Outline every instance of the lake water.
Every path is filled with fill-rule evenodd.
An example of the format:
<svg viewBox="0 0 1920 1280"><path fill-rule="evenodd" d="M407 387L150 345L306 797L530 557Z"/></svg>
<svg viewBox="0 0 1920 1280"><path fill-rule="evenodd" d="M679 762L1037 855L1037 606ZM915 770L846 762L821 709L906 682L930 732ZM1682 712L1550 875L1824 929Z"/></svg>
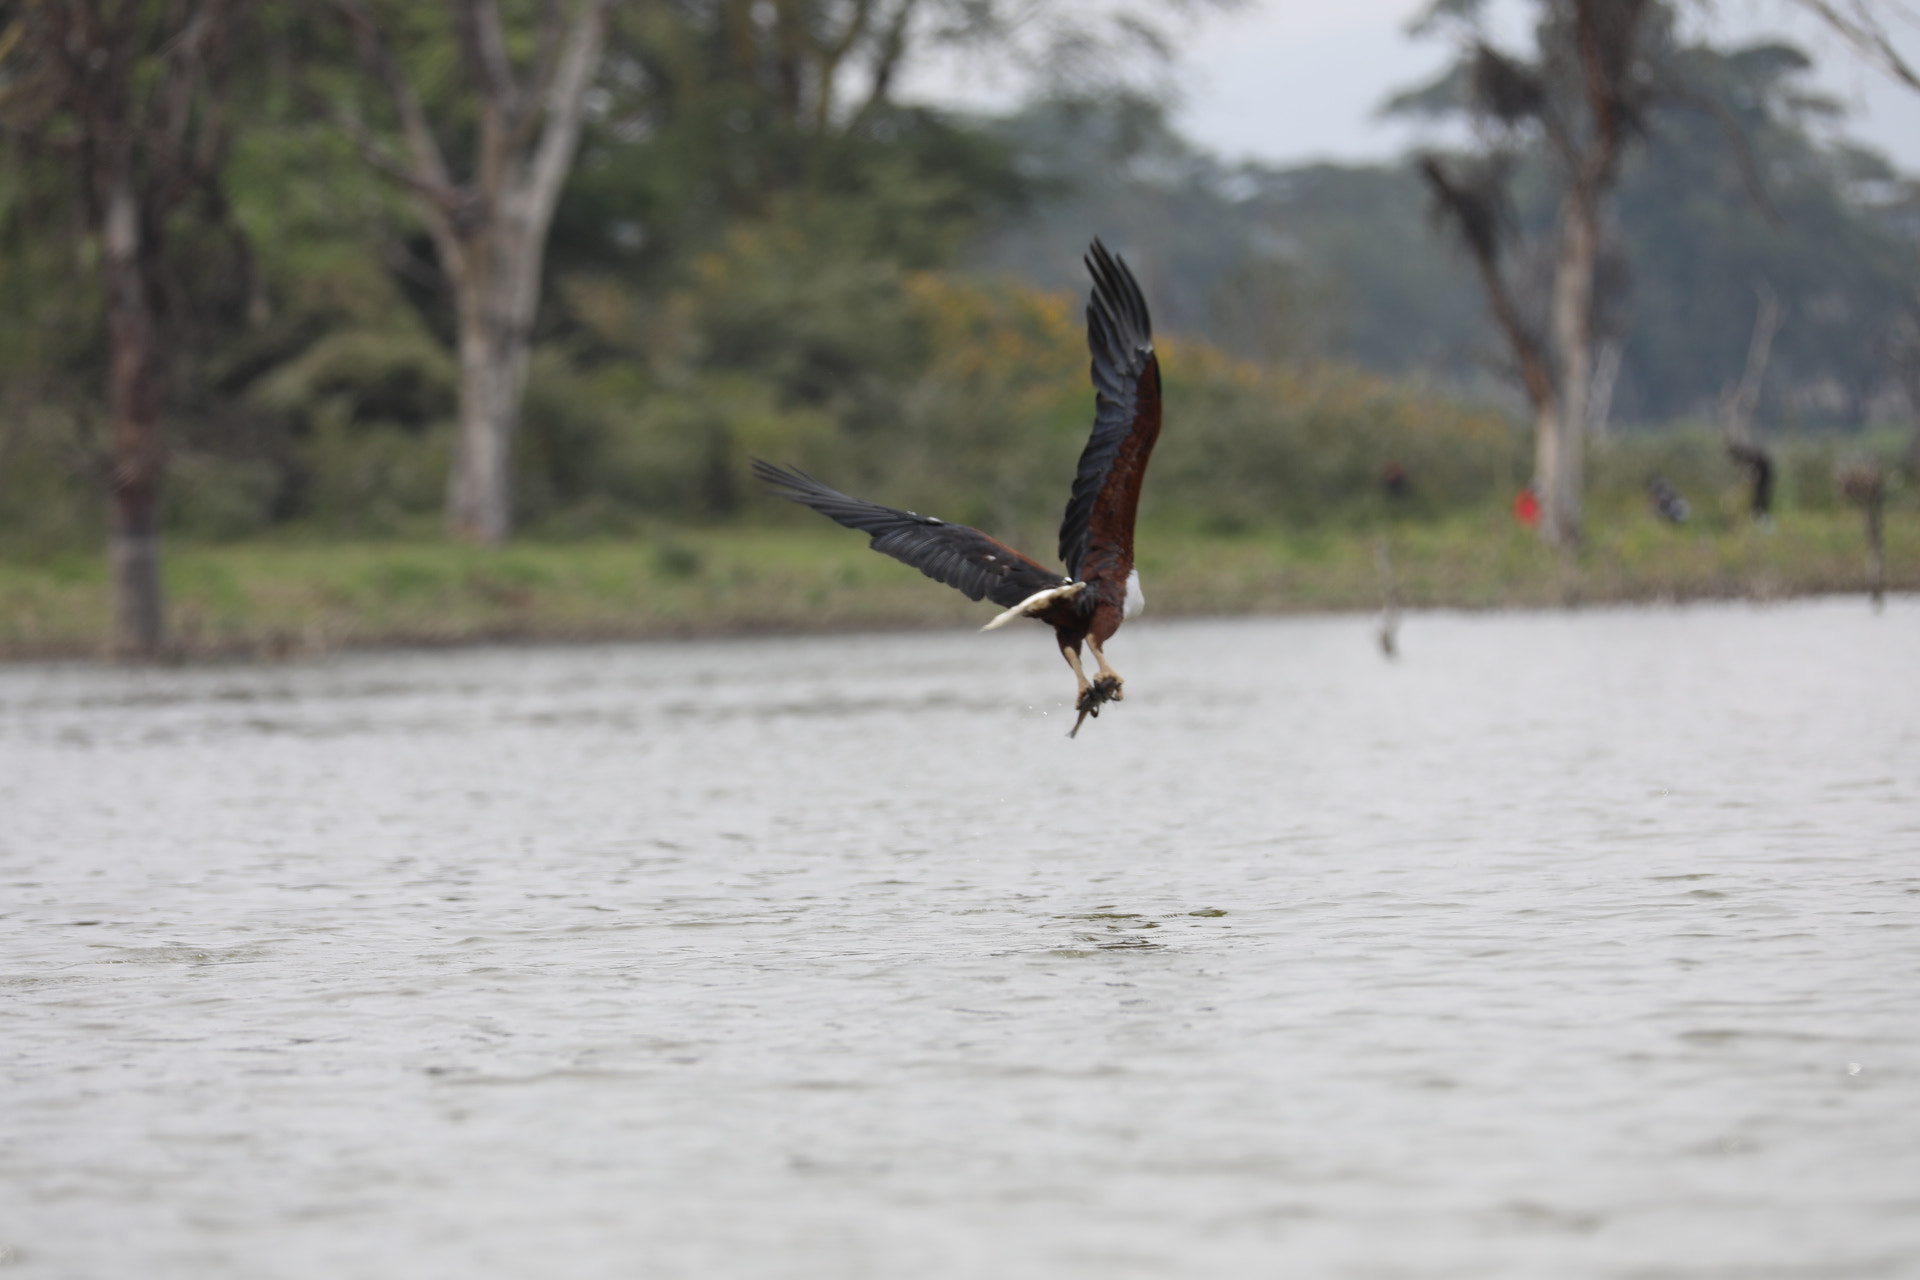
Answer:
<svg viewBox="0 0 1920 1280"><path fill-rule="evenodd" d="M350 655L310 665L136 671L44 665L0 668L0 1276L180 1278L565 1276L570 1278L1283 1277L1880 1277L1920 1275L1920 600L1861 602L1407 618L1399 662L1383 661L1364 617L1133 624L1110 647L1129 696L1068 742L1070 676L1042 630Z"/></svg>

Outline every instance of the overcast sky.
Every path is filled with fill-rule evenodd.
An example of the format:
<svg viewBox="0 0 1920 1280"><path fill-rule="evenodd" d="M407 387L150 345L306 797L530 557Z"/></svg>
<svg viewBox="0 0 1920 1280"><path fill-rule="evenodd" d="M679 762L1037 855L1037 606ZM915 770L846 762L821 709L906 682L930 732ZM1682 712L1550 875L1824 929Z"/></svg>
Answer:
<svg viewBox="0 0 1920 1280"><path fill-rule="evenodd" d="M1227 159L1250 158L1283 165L1313 160L1378 160L1398 155L1421 137L1412 124L1378 120L1378 107L1393 91L1431 77L1450 55L1445 40L1414 40L1404 32L1409 19L1426 7L1427 0L1251 0L1238 12L1206 17L1182 47L1179 80L1185 99L1175 119L1186 136ZM1817 83L1852 112L1842 131L1887 154L1901 169L1920 174L1920 95L1861 65L1836 38L1784 0L1718 0L1708 17L1694 20L1724 43L1778 33L1793 39L1815 57ZM1009 106L1007 87L943 71L921 77L911 87L917 94L979 106ZM1516 40L1525 33L1525 0L1495 0L1495 31ZM1920 60L1920 29L1908 28L1900 36L1909 59Z"/></svg>

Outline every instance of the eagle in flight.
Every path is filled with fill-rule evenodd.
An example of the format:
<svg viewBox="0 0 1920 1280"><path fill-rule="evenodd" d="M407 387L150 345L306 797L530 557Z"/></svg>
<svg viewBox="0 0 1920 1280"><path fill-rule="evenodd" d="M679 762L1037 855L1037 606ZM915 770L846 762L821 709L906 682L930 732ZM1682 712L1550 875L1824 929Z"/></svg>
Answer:
<svg viewBox="0 0 1920 1280"><path fill-rule="evenodd" d="M1144 604L1133 554L1134 527L1141 483L1161 426L1161 388L1148 311L1138 285L1124 262L1096 238L1085 261L1094 283L1086 319L1096 403L1094 426L1081 456L1060 531L1059 554L1066 573L1058 573L976 529L843 495L802 472L754 460L754 473L777 493L871 536L871 547L963 592L970 600L990 599L1005 610L982 629L989 630L1026 615L1053 627L1060 650L1077 678L1077 718L1070 737L1108 701L1121 701L1123 680L1107 663L1102 647ZM1089 680L1080 661L1083 642L1092 650L1098 673Z"/></svg>

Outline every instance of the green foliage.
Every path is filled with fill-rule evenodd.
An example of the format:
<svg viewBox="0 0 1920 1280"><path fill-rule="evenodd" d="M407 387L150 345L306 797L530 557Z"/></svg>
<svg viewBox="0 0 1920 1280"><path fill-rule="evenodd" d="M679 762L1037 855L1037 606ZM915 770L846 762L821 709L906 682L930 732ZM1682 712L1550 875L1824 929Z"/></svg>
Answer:
<svg viewBox="0 0 1920 1280"><path fill-rule="evenodd" d="M335 418L364 429L384 424L415 433L453 414L457 392L455 368L446 351L421 331L345 329L332 332L254 383L251 398L259 407L283 414L305 431L323 418Z"/></svg>
<svg viewBox="0 0 1920 1280"><path fill-rule="evenodd" d="M1149 518L1192 530L1287 529L1304 540L1331 526L1452 519L1503 505L1525 477L1526 439L1460 391L1486 383L1487 331L1467 268L1426 231L1420 183L1408 167L1230 167L1193 150L1145 99L1046 102L1004 121L969 120L890 103L808 118L757 65L744 73L710 4L619 7L605 77L558 214L516 464L517 520L539 538L652 537L661 527L761 522L791 531L816 518L759 496L746 476L749 456L794 462L853 492L980 525L1046 554L1092 409L1080 312L1086 239L1099 232L1131 259L1152 299L1167 373L1168 427L1144 495ZM181 342L170 407L167 529L198 541L237 540L282 527L348 537L423 535L437 526L456 395L448 304L404 191L373 172L329 115L344 104L380 133L394 123L326 10L266 5L235 81L236 132L215 203L179 211L171 294ZM1749 49L1694 68L1736 112L1783 222L1758 211L1716 116L1677 114L1625 174L1618 221L1635 267L1630 343L1617 401L1627 417L1665 417L1705 408L1744 356L1757 275L1768 279L1790 307L1761 415L1785 427L1859 417L1884 369L1884 330L1916 273L1897 180L1814 136L1791 57ZM104 520L96 464L105 353L88 236L72 235L71 176L23 155L0 171L0 350L8 396L0 422L0 544L12 550L95 546ZM1738 510L1739 479L1709 438L1645 443L1636 435L1595 454L1596 500L1639 515L1649 468L1669 476L1706 513ZM474 125L442 9L394 3L382 7L432 110L455 134ZM1782 509L1831 504L1833 448L1782 448ZM1518 173L1522 212L1536 227L1551 216L1538 168ZM690 582L706 580L715 559L659 551ZM1389 461L1406 470L1409 496L1389 501L1380 480Z"/></svg>
<svg viewBox="0 0 1920 1280"><path fill-rule="evenodd" d="M0 547L38 557L68 548L97 545L105 534L105 488L96 483L89 454L83 447L83 425L69 406L11 398L0 407Z"/></svg>
<svg viewBox="0 0 1920 1280"><path fill-rule="evenodd" d="M553 640L886 626L979 624L987 610L865 550L857 537L817 519L773 528L730 526L552 544L534 540L487 551L432 541L268 539L214 546L176 539L167 557L174 630L186 652L200 655L323 653L342 646L518 637ZM1593 524L1577 587L1586 601L1769 597L1802 592L1863 590L1866 576L1859 512L1786 512L1772 528L1668 527L1643 509ZM1142 528L1140 565L1152 617L1266 611L1378 608L1383 594L1376 556L1381 533L1279 528L1213 534L1155 522ZM1401 601L1411 607L1539 606L1563 602L1568 585L1560 559L1514 522L1502 506L1400 525L1386 534ZM0 658L97 653L105 623L104 560L93 551L0 561ZM1910 503L1886 523L1889 582L1895 591L1920 589L1920 527Z"/></svg>
<svg viewBox="0 0 1920 1280"><path fill-rule="evenodd" d="M1749 526L1747 473L1730 459L1716 429L1701 423L1683 423L1667 430L1631 432L1589 447L1590 501L1600 518L1620 524L1652 519L1646 483L1655 475L1663 477L1687 499L1692 510L1689 524L1713 532ZM1822 515L1841 508L1835 477L1845 467L1872 460L1897 458L1903 445L1903 431L1884 427L1853 435L1824 433L1790 436L1771 442L1776 469L1775 512ZM1902 496L1894 505L1911 502Z"/></svg>
<svg viewBox="0 0 1920 1280"><path fill-rule="evenodd" d="M816 94L853 63L793 65L806 51L759 49L772 34L746 18L748 6L698 4L615 7L602 106L589 120L580 155L555 217L549 256L558 270L612 269L647 287L681 284L701 254L723 244L742 222L797 227L863 257L922 268L947 262L985 220L1020 204L1027 188L1006 145L988 132L963 127L937 112L878 99L859 107L804 104L795 95ZM847 50L856 59L889 57L871 43ZM806 9L806 3L782 0L768 9Z"/></svg>
<svg viewBox="0 0 1920 1280"><path fill-rule="evenodd" d="M1829 114L1797 85L1810 64L1791 47L1763 44L1724 54L1701 48L1688 51L1688 74L1700 101L1725 103L1721 110L1670 111L1623 176L1618 205L1622 237L1633 268L1633 315L1617 399L1621 413L1643 421L1709 412L1719 389L1740 377L1758 305L1756 289L1771 287L1786 309L1760 407L1761 420L1784 426L1861 425L1890 380L1889 338L1915 303L1920 260L1911 213L1913 199L1882 159L1841 145L1816 143L1810 131ZM1729 119L1739 128L1738 143L1727 137Z"/></svg>
<svg viewBox="0 0 1920 1280"><path fill-rule="evenodd" d="M1334 523L1370 523L1410 516L1428 517L1498 501L1524 480L1528 443L1501 414L1463 407L1415 384L1395 383L1350 367L1323 364L1272 370L1231 362L1200 348L1179 343L1166 352L1168 414L1176 427L1164 434L1149 489L1154 512L1176 513L1221 530ZM1390 497L1383 480L1390 463L1406 475L1405 496Z"/></svg>
<svg viewBox="0 0 1920 1280"><path fill-rule="evenodd" d="M163 521L169 532L206 541L227 541L258 533L268 525L283 482L279 470L264 459L175 451L170 459L169 484L163 492Z"/></svg>

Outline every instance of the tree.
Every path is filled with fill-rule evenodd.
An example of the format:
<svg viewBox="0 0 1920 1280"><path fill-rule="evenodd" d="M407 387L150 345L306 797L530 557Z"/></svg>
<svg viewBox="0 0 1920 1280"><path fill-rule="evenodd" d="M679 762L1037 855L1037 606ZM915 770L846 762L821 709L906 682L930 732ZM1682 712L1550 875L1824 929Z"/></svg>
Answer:
<svg viewBox="0 0 1920 1280"><path fill-rule="evenodd" d="M27 152L54 159L70 173L89 235L95 238L107 350L107 402L112 431L102 471L111 500L109 556L116 651L152 657L165 645L165 608L160 573L159 512L165 457L162 428L174 341L164 269L171 223L191 197L215 188L229 135L220 91L233 31L247 0L50 0L14 8L0 41L6 75L0 104L7 130Z"/></svg>
<svg viewBox="0 0 1920 1280"><path fill-rule="evenodd" d="M1733 461L1747 473L1750 484L1749 512L1754 519L1763 521L1770 518L1775 465L1772 453L1755 439L1753 421L1774 337L1786 316L1773 290L1762 280L1758 286L1759 307L1741 381L1723 388L1716 407L1723 443Z"/></svg>
<svg viewBox="0 0 1920 1280"><path fill-rule="evenodd" d="M1851 44L1863 59L1916 92L1920 92L1920 63L1900 51L1896 38L1897 23L1903 20L1909 25L1915 25L1915 16L1894 3L1876 3L1872 0L1795 0L1800 6L1819 17Z"/></svg>
<svg viewBox="0 0 1920 1280"><path fill-rule="evenodd" d="M548 229L579 138L588 89L601 58L607 0L577 0L569 17L556 0L542 3L531 33L533 52L517 64L497 0L452 0L450 18L460 66L479 116L449 132L468 141L472 151L458 177L430 120L422 95L391 49L384 24L364 0L332 0L352 31L360 58L390 99L402 147L397 153L350 113L343 117L369 162L404 186L429 235L453 296L459 381L458 428L448 488L447 523L453 535L491 546L507 539L512 527L511 451L524 395Z"/></svg>
<svg viewBox="0 0 1920 1280"><path fill-rule="evenodd" d="M1896 30L1903 21L1909 28L1919 21L1910 9L1886 0L1795 0L1803 8L1817 15L1851 44L1862 58L1914 92L1920 92L1920 61L1903 54L1896 41ZM1894 358L1897 376L1908 400L1914 425L1901 466L1910 475L1920 479L1920 289L1895 339Z"/></svg>
<svg viewBox="0 0 1920 1280"><path fill-rule="evenodd" d="M1402 108L1464 112L1489 140L1477 158L1427 156L1421 165L1439 213L1454 229L1472 257L1499 327L1510 347L1535 418L1536 461L1534 487L1541 504L1540 530L1550 545L1575 548L1582 536L1583 449L1592 380L1595 293L1607 199L1617 183L1624 148L1643 130L1655 78L1648 54L1661 13L1654 0L1541 0L1534 57L1527 61L1501 53L1477 33L1481 0L1440 0L1426 17L1428 28L1446 18L1465 23L1470 38L1465 61L1438 85L1398 100ZM1514 229L1508 188L1514 150L1522 142L1538 142L1551 161L1559 195L1545 325L1526 316L1507 261Z"/></svg>

